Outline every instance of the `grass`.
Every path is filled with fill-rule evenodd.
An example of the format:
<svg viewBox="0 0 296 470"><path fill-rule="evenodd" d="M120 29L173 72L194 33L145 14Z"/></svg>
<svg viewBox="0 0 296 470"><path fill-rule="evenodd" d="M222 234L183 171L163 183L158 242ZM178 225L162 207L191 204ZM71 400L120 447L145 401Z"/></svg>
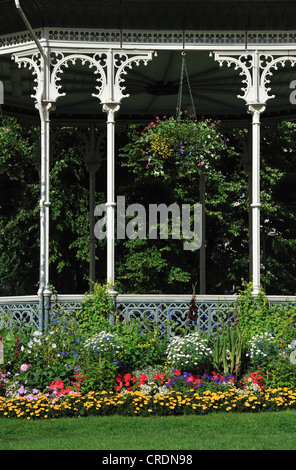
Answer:
<svg viewBox="0 0 296 470"><path fill-rule="evenodd" d="M266 450L296 450L296 410L287 410L285 411L254 413L214 413L202 416L134 417L110 416L78 418L62 418L47 420L27 421L23 419L8 418L0 418L0 450L134 450Z"/></svg>

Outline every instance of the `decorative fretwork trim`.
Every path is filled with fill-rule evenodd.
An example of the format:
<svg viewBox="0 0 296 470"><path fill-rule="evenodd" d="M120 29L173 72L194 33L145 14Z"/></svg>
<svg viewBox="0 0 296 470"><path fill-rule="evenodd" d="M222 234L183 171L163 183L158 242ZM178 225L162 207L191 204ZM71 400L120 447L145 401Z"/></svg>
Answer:
<svg viewBox="0 0 296 470"><path fill-rule="evenodd" d="M167 30L163 31L155 30L127 30L111 29L105 30L101 29L61 28L45 28L35 30L36 35L40 41L51 47L57 47L78 45L82 47L91 46L102 47L106 46L115 48L152 46L159 49L167 47L194 49L209 49L212 47L224 47L229 45L233 48L253 49L255 47L263 46L268 49L273 48L282 48L286 46L296 46L296 31L211 31L207 30L203 31L195 31ZM14 49L16 45L22 46L34 44L29 32L24 31L0 36L0 50L5 50Z"/></svg>

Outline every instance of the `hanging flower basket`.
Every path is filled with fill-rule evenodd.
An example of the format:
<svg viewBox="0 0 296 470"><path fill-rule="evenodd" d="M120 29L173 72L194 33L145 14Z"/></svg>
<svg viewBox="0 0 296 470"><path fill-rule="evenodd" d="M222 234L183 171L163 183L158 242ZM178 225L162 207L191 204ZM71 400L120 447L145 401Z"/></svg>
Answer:
<svg viewBox="0 0 296 470"><path fill-rule="evenodd" d="M146 172L155 176L159 175L170 179L172 171L178 177L183 177L190 174L195 174L206 173L218 167L221 154L228 150L228 141L218 130L220 121L211 121L207 119L198 120L185 114L178 118L165 116L162 118L156 117L156 119L148 124L142 131L134 127L130 136L132 141L122 150L130 160L127 166L142 167ZM137 159L138 163L134 160Z"/></svg>

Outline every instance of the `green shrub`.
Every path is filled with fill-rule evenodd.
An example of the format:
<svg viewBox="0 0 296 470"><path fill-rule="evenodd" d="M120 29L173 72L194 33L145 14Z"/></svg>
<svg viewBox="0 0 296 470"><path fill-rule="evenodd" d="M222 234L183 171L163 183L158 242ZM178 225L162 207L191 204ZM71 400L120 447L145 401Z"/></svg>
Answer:
<svg viewBox="0 0 296 470"><path fill-rule="evenodd" d="M81 371L82 378L81 385L79 389L82 394L97 391L115 391L115 378L118 368L116 364L112 363L108 360L102 358L99 363L93 361L88 355L85 355L80 358L79 362L79 366Z"/></svg>
<svg viewBox="0 0 296 470"><path fill-rule="evenodd" d="M276 360L268 364L264 372L265 387L268 388L288 387L290 389L294 390L296 387L296 365L292 364L288 356L280 354Z"/></svg>
<svg viewBox="0 0 296 470"><path fill-rule="evenodd" d="M103 285L95 282L93 292L86 294L83 301L81 310L77 311L76 316L78 320L80 329L86 336L90 336L103 330L106 331L110 330L110 315L113 309L112 299L109 294L108 285Z"/></svg>
<svg viewBox="0 0 296 470"><path fill-rule="evenodd" d="M265 366L272 361L277 359L279 355L279 349L276 341L272 333L266 332L254 335L248 343L249 349L247 355L250 359L250 365L254 367L260 367Z"/></svg>
<svg viewBox="0 0 296 470"><path fill-rule="evenodd" d="M164 336L161 340L159 327L154 321L146 317L145 318L133 319L127 324L127 322L117 323L117 331L121 339L123 346L123 350L120 358L127 369L131 370L153 366L164 363L166 356L166 350L167 340Z"/></svg>

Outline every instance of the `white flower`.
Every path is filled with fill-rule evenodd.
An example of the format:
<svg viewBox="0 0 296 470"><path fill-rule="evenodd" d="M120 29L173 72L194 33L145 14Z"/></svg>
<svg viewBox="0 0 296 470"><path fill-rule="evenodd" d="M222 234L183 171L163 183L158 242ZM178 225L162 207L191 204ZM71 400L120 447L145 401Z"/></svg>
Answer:
<svg viewBox="0 0 296 470"><path fill-rule="evenodd" d="M34 337L41 336L42 336L42 332L38 331L40 330L35 330L37 331L34 331L33 335Z"/></svg>

